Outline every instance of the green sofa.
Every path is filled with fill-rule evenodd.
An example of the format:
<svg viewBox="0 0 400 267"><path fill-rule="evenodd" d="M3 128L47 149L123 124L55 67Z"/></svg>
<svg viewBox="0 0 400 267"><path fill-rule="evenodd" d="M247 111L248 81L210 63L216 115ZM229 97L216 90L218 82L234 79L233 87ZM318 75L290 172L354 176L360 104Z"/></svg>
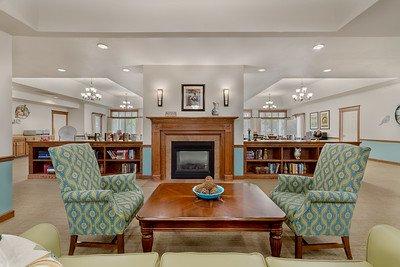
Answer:
<svg viewBox="0 0 400 267"><path fill-rule="evenodd" d="M69 230L71 237L69 255L73 255L76 246L88 246L113 247L118 250L118 253L124 253L124 232L132 220L143 204L144 198L142 190L136 183L134 174L123 174L117 175L101 176L97 159L93 150L89 144L84 143L82 144L68 144L57 147L49 148L50 155L60 187L62 200L63 200L68 219L69 226ZM85 242L77 243L78 235L96 235L115 236L111 243Z"/></svg>
<svg viewBox="0 0 400 267"><path fill-rule="evenodd" d="M400 266L400 231L393 227L386 225L378 225L372 228L368 237L366 261L317 261L268 257L265 259L260 253L250 253L252 254L241 253L164 253L160 260L157 253L138 253L86 255L64 256L61 255L59 234L56 228L50 224L40 224L20 235L37 243L48 250L53 252L57 256L64 267L101 267L105 266L122 267L203 267L269 267L380 267L396 267Z"/></svg>
<svg viewBox="0 0 400 267"><path fill-rule="evenodd" d="M315 170L314 177L310 177L295 175L278 175L278 184L271 194L271 199L286 213L287 217L286 223L292 230L295 234L295 258L302 258L302 253L303 249L316 249L325 248L344 247L348 259L353 259L350 248L349 235L350 225L357 199L357 195L361 185L370 151L370 148L363 147L347 144L326 144L322 150ZM342 238L342 244L318 244L318 246L307 244L303 237L314 237L317 236L338 236Z"/></svg>

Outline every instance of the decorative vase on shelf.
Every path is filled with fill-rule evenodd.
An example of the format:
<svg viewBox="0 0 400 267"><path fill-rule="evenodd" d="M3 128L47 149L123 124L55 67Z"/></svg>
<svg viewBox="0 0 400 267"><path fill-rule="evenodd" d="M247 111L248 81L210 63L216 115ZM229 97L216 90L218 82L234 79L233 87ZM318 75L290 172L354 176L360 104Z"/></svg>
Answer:
<svg viewBox="0 0 400 267"><path fill-rule="evenodd" d="M218 116L219 114L219 103L217 102L213 102L213 106L212 113L213 116Z"/></svg>
<svg viewBox="0 0 400 267"><path fill-rule="evenodd" d="M295 159L299 160L301 157L301 148L295 148L294 153L294 155Z"/></svg>

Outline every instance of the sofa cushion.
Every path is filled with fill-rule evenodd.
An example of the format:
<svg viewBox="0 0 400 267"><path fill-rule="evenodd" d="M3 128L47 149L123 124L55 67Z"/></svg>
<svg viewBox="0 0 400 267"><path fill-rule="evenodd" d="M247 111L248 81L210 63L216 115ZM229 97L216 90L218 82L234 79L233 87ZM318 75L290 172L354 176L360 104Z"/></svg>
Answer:
<svg viewBox="0 0 400 267"><path fill-rule="evenodd" d="M272 200L286 213L287 217L289 220L293 220L300 217L309 207L309 202L305 194L299 193L284 192L274 191L271 197Z"/></svg>
<svg viewBox="0 0 400 267"><path fill-rule="evenodd" d="M267 263L267 267L373 267L372 265L367 262L359 261L347 261L349 260L341 261L336 261L314 260L308 260L288 259L271 257L267 257L266 261Z"/></svg>
<svg viewBox="0 0 400 267"><path fill-rule="evenodd" d="M205 267L219 267L223 266L236 267L265 267L265 261L262 255L258 253L247 254L243 253L192 253L166 253L162 255L160 267Z"/></svg>
<svg viewBox="0 0 400 267"><path fill-rule="evenodd" d="M132 217L141 206L143 202L143 195L136 191L125 191L127 192L114 193L114 198L117 205L120 210L122 211L124 218L127 222L131 221Z"/></svg>
<svg viewBox="0 0 400 267"><path fill-rule="evenodd" d="M59 260L63 265L63 267L107 267L111 266L126 267L154 267L158 266L158 254L153 252L154 253L138 253L116 254L102 254L92 255L62 256Z"/></svg>

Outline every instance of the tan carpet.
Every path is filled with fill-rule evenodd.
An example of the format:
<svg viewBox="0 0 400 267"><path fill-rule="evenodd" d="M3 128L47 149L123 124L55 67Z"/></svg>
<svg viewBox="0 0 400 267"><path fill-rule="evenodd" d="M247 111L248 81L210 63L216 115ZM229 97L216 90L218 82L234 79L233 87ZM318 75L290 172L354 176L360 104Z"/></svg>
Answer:
<svg viewBox="0 0 400 267"><path fill-rule="evenodd" d="M400 167L374 162L369 162L353 219L350 238L354 259L365 259L365 241L369 230L373 225L383 223L392 225L400 228ZM0 233L19 234L38 223L47 222L54 224L60 231L62 239L62 253L67 254L69 240L66 215L59 194L58 184L54 181L46 180L27 180L15 183L14 192L14 205L17 217L0 224ZM153 251L160 253L168 251L178 252L185 251L193 251L198 252L213 251L260 252L266 256L270 254L268 238L268 234L243 232L215 233L169 232L155 233ZM141 252L140 230L136 219L130 226L126 234L126 252ZM306 252L303 258L330 259L345 259L345 254L341 249ZM282 257L294 257L294 244L292 240L293 233L285 226L282 253ZM250 180L250 182L257 184L264 192L269 193L276 184L276 180ZM143 188L147 198L159 183L149 180L138 180ZM100 249L77 248L76 254L87 254L108 252ZM18 169L14 169L16 180L21 180L20 175L24 175L20 167L22 163L18 163ZM339 238L318 238L309 241L339 241Z"/></svg>

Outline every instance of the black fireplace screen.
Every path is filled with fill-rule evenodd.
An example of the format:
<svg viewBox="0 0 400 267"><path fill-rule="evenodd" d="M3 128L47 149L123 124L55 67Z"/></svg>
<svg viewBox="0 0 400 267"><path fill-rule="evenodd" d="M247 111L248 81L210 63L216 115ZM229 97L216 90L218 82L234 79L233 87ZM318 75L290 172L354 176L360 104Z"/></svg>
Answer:
<svg viewBox="0 0 400 267"><path fill-rule="evenodd" d="M202 141L172 141L172 146L171 178L182 179L201 179L210 176L214 177L214 142Z"/></svg>

